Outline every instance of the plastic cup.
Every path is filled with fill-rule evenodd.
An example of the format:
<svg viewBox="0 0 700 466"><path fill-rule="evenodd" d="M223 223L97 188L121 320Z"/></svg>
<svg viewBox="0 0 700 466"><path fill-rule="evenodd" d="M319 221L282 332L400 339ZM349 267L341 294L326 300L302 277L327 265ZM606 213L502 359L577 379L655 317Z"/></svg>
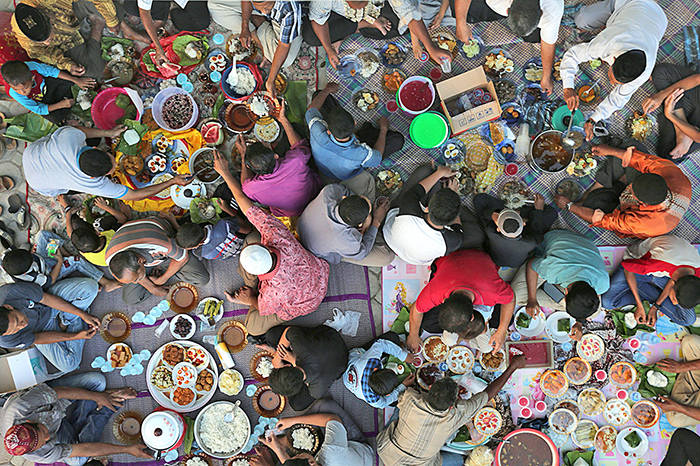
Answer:
<svg viewBox="0 0 700 466"><path fill-rule="evenodd" d="M642 398L641 394L637 391L633 391L630 395L630 399L635 403L641 400Z"/></svg>
<svg viewBox="0 0 700 466"><path fill-rule="evenodd" d="M649 340L651 336L648 332L642 332L639 338L640 338L641 341L649 341Z"/></svg>
<svg viewBox="0 0 700 466"><path fill-rule="evenodd" d="M219 33L217 33L213 35L212 40L215 45L221 45L223 44L225 39L224 38L223 34Z"/></svg>
<svg viewBox="0 0 700 466"><path fill-rule="evenodd" d="M429 57L429 55L427 52L423 51L420 56L419 59L420 62L424 62L428 61Z"/></svg>
<svg viewBox="0 0 700 466"><path fill-rule="evenodd" d="M393 113L397 111L399 107L395 100L389 100L385 105L387 111L391 113Z"/></svg>
<svg viewBox="0 0 700 466"><path fill-rule="evenodd" d="M638 348L638 350L641 353L647 352L649 349L649 347L647 345L643 344Z"/></svg>
<svg viewBox="0 0 700 466"><path fill-rule="evenodd" d="M520 411L519 417L524 419L528 419L532 417L532 410L528 407L523 407Z"/></svg>
<svg viewBox="0 0 700 466"><path fill-rule="evenodd" d="M182 89L188 92L192 92L194 88L192 83L190 82L185 82L182 86L181 85Z"/></svg>
<svg viewBox="0 0 700 466"><path fill-rule="evenodd" d="M518 405L523 408L526 407L528 407L530 403L530 401L529 397L525 396L520 396L518 399Z"/></svg>
<svg viewBox="0 0 700 466"><path fill-rule="evenodd" d="M568 342L563 343L562 346L561 345L563 351L568 352L572 350L573 348L572 344L571 343L567 341Z"/></svg>
<svg viewBox="0 0 700 466"><path fill-rule="evenodd" d="M607 378L607 372L603 370L598 370L595 372L595 376L598 381L605 381Z"/></svg>
<svg viewBox="0 0 700 466"><path fill-rule="evenodd" d="M628 342L629 347L633 350L636 350L640 348L641 344L640 340L636 338L631 338Z"/></svg>
<svg viewBox="0 0 700 466"><path fill-rule="evenodd" d="M648 360L648 358L642 354L640 353L635 353L633 358L635 362L642 364L646 363Z"/></svg>
<svg viewBox="0 0 700 466"><path fill-rule="evenodd" d="M619 389L616 393L617 398L623 401L625 401L629 396L629 392L628 394L627 390L621 389Z"/></svg>
<svg viewBox="0 0 700 466"><path fill-rule="evenodd" d="M509 163L505 166L504 170L505 174L509 176L514 176L518 174L519 168L517 164L513 163Z"/></svg>
<svg viewBox="0 0 700 466"><path fill-rule="evenodd" d="M212 82L216 83L220 82L222 77L220 72L218 71L212 71L210 74L210 78Z"/></svg>
<svg viewBox="0 0 700 466"><path fill-rule="evenodd" d="M187 75L183 73L179 73L176 78L176 82L181 85L189 81L188 77Z"/></svg>
<svg viewBox="0 0 700 466"><path fill-rule="evenodd" d="M522 339L522 335L518 332L512 332L510 336L511 341L519 341Z"/></svg>
<svg viewBox="0 0 700 466"><path fill-rule="evenodd" d="M545 402L543 401L537 401L534 406L535 410L539 413L542 413L546 411L547 406Z"/></svg>
<svg viewBox="0 0 700 466"><path fill-rule="evenodd" d="M436 68L431 69L429 73L430 78L435 81L439 80L442 76L442 72L443 73L441 69L436 67Z"/></svg>
<svg viewBox="0 0 700 466"><path fill-rule="evenodd" d="M649 342L654 345L659 344L661 341L661 339L656 335L651 335Z"/></svg>

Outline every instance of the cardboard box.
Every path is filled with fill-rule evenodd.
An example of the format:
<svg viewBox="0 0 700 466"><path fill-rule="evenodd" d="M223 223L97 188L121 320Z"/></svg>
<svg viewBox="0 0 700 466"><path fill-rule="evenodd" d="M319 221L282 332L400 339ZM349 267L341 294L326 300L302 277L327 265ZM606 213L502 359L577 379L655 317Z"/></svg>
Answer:
<svg viewBox="0 0 700 466"><path fill-rule="evenodd" d="M436 88L441 101L442 108L449 121L453 135L459 134L493 120L499 118L502 112L493 83L488 80L482 66L436 84ZM458 114L450 114L448 106L460 97L475 88L485 88L491 93L493 100L488 103Z"/></svg>
<svg viewBox="0 0 700 466"><path fill-rule="evenodd" d="M44 356L34 347L24 350L3 355L0 356L0 394L5 394L24 389L45 381L49 378L49 374Z"/></svg>

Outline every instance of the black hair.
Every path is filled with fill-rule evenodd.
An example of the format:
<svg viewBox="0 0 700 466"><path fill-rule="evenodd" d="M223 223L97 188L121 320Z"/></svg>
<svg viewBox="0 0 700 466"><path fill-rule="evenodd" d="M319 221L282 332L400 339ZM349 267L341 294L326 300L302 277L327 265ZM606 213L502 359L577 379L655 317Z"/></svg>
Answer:
<svg viewBox="0 0 700 466"><path fill-rule="evenodd" d="M539 0L513 0L507 14L507 22L508 26L515 35L523 38L533 33L537 28L541 19L542 13Z"/></svg>
<svg viewBox="0 0 700 466"><path fill-rule="evenodd" d="M197 247L206 237L205 229L199 224L188 222L181 225L176 235L176 241L179 246L185 249L192 249Z"/></svg>
<svg viewBox="0 0 700 466"><path fill-rule="evenodd" d="M126 270L129 270L135 273L139 270L140 266L139 261L140 255L134 251L127 250L116 253L109 262L109 268L112 274L117 278L122 278Z"/></svg>
<svg viewBox="0 0 700 466"><path fill-rule="evenodd" d="M23 249L11 249L4 255L2 262L2 267L9 275L14 276L21 275L27 272L30 268L33 262L33 254Z"/></svg>
<svg viewBox="0 0 700 466"><path fill-rule="evenodd" d="M450 377L446 377L434 382L427 393L427 401L430 406L437 411L445 411L454 405L458 397L459 389L457 382Z"/></svg>
<svg viewBox="0 0 700 466"><path fill-rule="evenodd" d="M512 218L507 218L503 223L503 224L502 228L505 233L514 233L519 229L520 225L520 223L516 220Z"/></svg>
<svg viewBox="0 0 700 466"><path fill-rule="evenodd" d="M468 327L474 314L473 303L471 299L463 293L453 293L448 297L442 303L434 308L438 313L438 321L441 328L453 333L463 333Z"/></svg>
<svg viewBox="0 0 700 466"><path fill-rule="evenodd" d="M326 119L327 126L333 136L337 139L347 139L353 135L355 127L355 122L351 114L343 108L335 108L332 113L330 113Z"/></svg>
<svg viewBox="0 0 700 466"><path fill-rule="evenodd" d="M98 177L107 175L112 170L113 166L112 157L105 151L95 148L90 148L81 153L78 161L81 171L87 175L93 177Z"/></svg>
<svg viewBox="0 0 700 466"><path fill-rule="evenodd" d="M13 60L4 63L0 69L0 73L5 81L9 84L15 86L24 84L32 79L32 74L28 66L23 61Z"/></svg>
<svg viewBox="0 0 700 466"><path fill-rule="evenodd" d="M640 77L646 68L647 60L645 52L639 49L635 49L625 52L616 58L612 66L612 71L616 80L623 84L631 82Z"/></svg>
<svg viewBox="0 0 700 466"><path fill-rule="evenodd" d="M343 221L347 224L354 227L361 225L364 220L366 219L370 212L370 205L366 199L358 195L350 195L341 200L338 205L338 213Z"/></svg>
<svg viewBox="0 0 700 466"><path fill-rule="evenodd" d="M678 303L682 308L690 309L695 308L700 302L700 277L693 275L685 275L677 280L674 286Z"/></svg>
<svg viewBox="0 0 700 466"><path fill-rule="evenodd" d="M99 249L101 244L100 237L93 228L81 227L82 228L75 229L71 235L71 242L80 252L89 253L97 252Z"/></svg>
<svg viewBox="0 0 700 466"><path fill-rule="evenodd" d="M451 189L447 188L443 188L433 195L428 204L428 212L430 220L437 226L444 226L450 224L459 215L460 211L461 203L459 195Z"/></svg>
<svg viewBox="0 0 700 466"><path fill-rule="evenodd" d="M304 373L298 368L290 366L285 366L281 368L276 368L271 371L268 382L272 390L276 393L283 396L292 396L296 395L302 391L304 384Z"/></svg>
<svg viewBox="0 0 700 466"><path fill-rule="evenodd" d="M464 340L470 340L482 334L486 329L486 322L484 317L482 313L477 311L478 312L474 312L474 316L473 320L469 323L468 327L465 331L460 333L460 338Z"/></svg>
<svg viewBox="0 0 700 466"><path fill-rule="evenodd" d="M9 325L9 315L12 310L5 305L0 305L0 335L4 335L8 331Z"/></svg>
<svg viewBox="0 0 700 466"><path fill-rule="evenodd" d="M281 464L284 466L309 466L310 463L309 463L307 459L303 458L292 458Z"/></svg>
<svg viewBox="0 0 700 466"><path fill-rule="evenodd" d="M632 183L632 189L636 198L645 204L650 205L657 205L662 203L666 198L668 194L668 186L666 180L660 175L653 173L644 173L637 176Z"/></svg>
<svg viewBox="0 0 700 466"><path fill-rule="evenodd" d="M581 281L577 281L571 284L568 292L565 297L566 305L566 312L580 322L584 321L598 310L600 304L600 300L595 290L588 283Z"/></svg>
<svg viewBox="0 0 700 466"><path fill-rule="evenodd" d="M400 383L397 374L390 369L377 369L370 375L368 380L370 389L376 394L380 396L385 396L390 394Z"/></svg>
<svg viewBox="0 0 700 466"><path fill-rule="evenodd" d="M245 156L245 166L258 175L263 175L272 173L276 165L275 153L268 147L260 142L256 142L247 148Z"/></svg>

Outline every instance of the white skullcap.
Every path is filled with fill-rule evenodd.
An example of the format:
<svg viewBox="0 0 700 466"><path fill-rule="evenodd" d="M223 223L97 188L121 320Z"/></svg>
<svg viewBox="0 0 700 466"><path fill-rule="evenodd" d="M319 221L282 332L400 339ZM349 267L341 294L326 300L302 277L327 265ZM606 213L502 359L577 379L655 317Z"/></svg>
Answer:
<svg viewBox="0 0 700 466"><path fill-rule="evenodd" d="M516 210L505 209L499 213L497 223L500 233L504 236L508 238L516 238L520 236L523 230L524 223L522 218ZM518 227L516 231L512 232L506 232L504 228L504 224L508 220L514 220L518 222Z"/></svg>
<svg viewBox="0 0 700 466"><path fill-rule="evenodd" d="M245 247L241 252L239 261L242 267L249 273L255 275L261 275L270 272L273 266L273 259L271 254L268 249L258 244L252 244Z"/></svg>

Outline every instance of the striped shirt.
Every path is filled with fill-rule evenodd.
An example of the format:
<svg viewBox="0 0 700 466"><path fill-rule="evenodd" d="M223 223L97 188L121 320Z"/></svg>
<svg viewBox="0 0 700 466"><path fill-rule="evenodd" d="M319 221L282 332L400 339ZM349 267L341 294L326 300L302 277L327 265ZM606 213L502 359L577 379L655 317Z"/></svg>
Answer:
<svg viewBox="0 0 700 466"><path fill-rule="evenodd" d="M286 44L290 44L295 38L301 34L302 20L304 14L301 2L293 0L277 0L270 13L265 15L268 19L277 23L280 25L280 33L279 42ZM255 9L255 4L252 5Z"/></svg>
<svg viewBox="0 0 700 466"><path fill-rule="evenodd" d="M201 247L194 251L195 256L210 260L231 258L239 254L243 246L243 242L246 236L245 234L238 234L239 222L235 217L221 219L214 225L207 225L204 227L206 235L204 242Z"/></svg>
<svg viewBox="0 0 700 466"><path fill-rule="evenodd" d="M157 265L168 259L179 261L184 260L187 256L187 251L177 245L176 240L171 236L174 232L169 222L161 218L147 218L128 222L118 229L108 246L105 255L107 264L109 264L114 255L122 251L131 250L138 252L147 259L145 266L149 267Z"/></svg>

